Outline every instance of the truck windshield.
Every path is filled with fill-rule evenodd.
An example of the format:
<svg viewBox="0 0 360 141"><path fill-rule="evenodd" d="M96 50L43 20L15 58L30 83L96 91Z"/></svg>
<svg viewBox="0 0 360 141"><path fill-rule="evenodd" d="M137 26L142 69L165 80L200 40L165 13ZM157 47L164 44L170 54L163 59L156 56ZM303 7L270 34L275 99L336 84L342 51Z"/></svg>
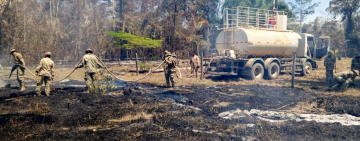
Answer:
<svg viewBox="0 0 360 141"><path fill-rule="evenodd" d="M307 43L310 48L313 48L315 44L314 45L314 41L313 37L308 37L307 39Z"/></svg>
<svg viewBox="0 0 360 141"><path fill-rule="evenodd" d="M327 38L320 38L318 42L318 44L317 49L326 48L328 47L329 39Z"/></svg>

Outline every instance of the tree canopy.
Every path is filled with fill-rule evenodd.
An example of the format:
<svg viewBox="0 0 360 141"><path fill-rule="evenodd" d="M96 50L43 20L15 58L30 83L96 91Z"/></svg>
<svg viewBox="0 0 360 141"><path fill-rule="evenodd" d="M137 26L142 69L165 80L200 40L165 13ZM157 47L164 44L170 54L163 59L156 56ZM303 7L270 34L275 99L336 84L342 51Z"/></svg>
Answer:
<svg viewBox="0 0 360 141"><path fill-rule="evenodd" d="M315 13L315 8L319 6L320 2L317 3L313 3L312 0L295 0L295 3L289 2L288 4L291 6L294 13L295 17L298 21L300 24L300 29L302 25L302 24L307 17L307 16L311 15Z"/></svg>
<svg viewBox="0 0 360 141"><path fill-rule="evenodd" d="M115 42L118 46L123 47L124 47L127 49L133 49L137 47L144 48L157 48L162 46L162 40L155 40L150 38L134 35L130 33L127 33L122 31L118 32L111 31L106 33L111 36L122 40L118 42L118 41Z"/></svg>

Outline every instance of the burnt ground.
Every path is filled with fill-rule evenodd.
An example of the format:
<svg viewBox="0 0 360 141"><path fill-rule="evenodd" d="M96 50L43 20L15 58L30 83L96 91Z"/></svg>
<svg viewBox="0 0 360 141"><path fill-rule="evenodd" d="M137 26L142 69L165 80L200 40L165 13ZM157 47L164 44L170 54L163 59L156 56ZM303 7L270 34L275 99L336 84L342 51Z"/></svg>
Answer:
<svg viewBox="0 0 360 141"><path fill-rule="evenodd" d="M302 103L316 104L301 112L310 113L317 113L321 110L323 114L348 114L360 117L359 97L347 96L323 96L314 94L299 88L292 89L285 87L276 87L257 85L244 86L240 85L224 86L181 86L177 89L166 89L159 86L144 84L136 84L130 95L124 95L124 91L120 87L112 92L91 94L82 93L84 82L76 81L63 82L70 85L65 85L56 84L50 97L42 96L35 96L34 87L30 86L26 92L17 92L16 87L0 89L0 140L213 140L217 141L222 140L357 140L360 135L360 126L345 126L338 123L320 123L312 121L295 121L291 120L278 123L269 122L253 117L246 117L235 119L224 119L219 117L219 113L237 109L246 110L257 109L261 110L284 111L290 110Z"/></svg>

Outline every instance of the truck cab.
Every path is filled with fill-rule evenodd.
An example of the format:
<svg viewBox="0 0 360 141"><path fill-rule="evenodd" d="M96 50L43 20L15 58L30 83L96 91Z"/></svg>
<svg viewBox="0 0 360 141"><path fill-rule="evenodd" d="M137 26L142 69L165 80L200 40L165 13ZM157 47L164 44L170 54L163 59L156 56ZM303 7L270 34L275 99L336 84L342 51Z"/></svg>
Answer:
<svg viewBox="0 0 360 141"><path fill-rule="evenodd" d="M315 51L313 48L313 54L316 54L311 58L319 60L323 60L327 55L328 51L330 50L331 46L330 47L331 40L329 36L320 36L318 40L318 43L316 47L315 46Z"/></svg>

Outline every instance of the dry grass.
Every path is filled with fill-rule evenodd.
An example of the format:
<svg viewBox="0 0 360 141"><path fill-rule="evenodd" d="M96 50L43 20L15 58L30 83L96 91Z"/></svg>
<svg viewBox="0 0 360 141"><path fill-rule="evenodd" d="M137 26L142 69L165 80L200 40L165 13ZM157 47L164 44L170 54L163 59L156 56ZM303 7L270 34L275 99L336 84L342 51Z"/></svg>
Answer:
<svg viewBox="0 0 360 141"><path fill-rule="evenodd" d="M280 75L278 79L274 80L239 80L235 79L231 80L227 79L209 79L209 75L206 75L204 79L200 81L200 78L190 78L189 73L190 69L181 69L182 73L182 78L174 77L176 85L182 85L186 86L197 85L207 86L222 85L262 85L280 87L287 87L291 86L291 75L287 74ZM354 88L350 88L344 92L332 92L324 91L328 88L327 83L325 83L325 69L322 61L317 61L319 68L313 71L311 75L303 77L299 76L295 77L295 87L304 89L311 92L319 94L336 95L352 95L360 93L360 86L358 85ZM146 78L137 82L158 85L165 85L165 81L164 72L154 73ZM337 67L336 71L339 72L347 70L350 70L351 58L347 58L336 62ZM63 78L67 76L74 68L58 68L54 71L56 71L55 81ZM147 73L136 75L136 73L127 73L124 75L118 75L116 76L124 80L132 80L137 79L143 77ZM84 69L82 68L75 71L69 78L70 79L84 81ZM109 70L114 71L125 71L131 69L135 69L135 65L123 65L121 66L115 66L109 67ZM11 72L8 70L0 70L0 72L3 76L3 78ZM27 78L34 79L29 73L25 73ZM151 63L150 65L154 68L157 64ZM34 73L34 68L30 70ZM16 77L13 75L13 79Z"/></svg>
<svg viewBox="0 0 360 141"><path fill-rule="evenodd" d="M318 114L325 114L326 112L325 108L322 107L318 107L318 103L314 101L310 103L308 102L298 102L297 105L296 105L290 109L290 111L295 113L302 114L310 113L315 112Z"/></svg>
<svg viewBox="0 0 360 141"><path fill-rule="evenodd" d="M152 114L148 114L144 112L139 112L141 113L138 113L127 115L123 117L116 119L109 119L108 122L113 123L129 122L132 121L142 119L150 120L153 116Z"/></svg>
<svg viewBox="0 0 360 141"><path fill-rule="evenodd" d="M65 78L68 74L72 73L70 72L75 68L55 68L55 80L53 81L59 80ZM84 74L85 70L83 68L79 68L81 69L77 69L71 76L70 74L69 80L70 79L82 81L84 80ZM11 70L0 70L0 77L1 77L5 80L7 79L9 75ZM32 79L36 80L36 78L30 74L30 73L26 71L25 74L25 79ZM16 79L16 71L14 71L11 77L11 79ZM35 69L28 69L34 74L35 74Z"/></svg>

